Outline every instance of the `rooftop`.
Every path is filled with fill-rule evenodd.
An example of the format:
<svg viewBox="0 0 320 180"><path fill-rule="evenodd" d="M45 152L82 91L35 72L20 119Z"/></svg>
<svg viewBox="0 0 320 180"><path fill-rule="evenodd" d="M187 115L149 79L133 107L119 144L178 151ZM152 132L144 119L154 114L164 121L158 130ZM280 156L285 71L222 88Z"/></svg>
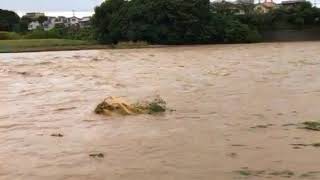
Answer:
<svg viewBox="0 0 320 180"><path fill-rule="evenodd" d="M282 1L281 4L286 4L284 5L289 4L294 4L307 2L304 0L290 0L288 1Z"/></svg>

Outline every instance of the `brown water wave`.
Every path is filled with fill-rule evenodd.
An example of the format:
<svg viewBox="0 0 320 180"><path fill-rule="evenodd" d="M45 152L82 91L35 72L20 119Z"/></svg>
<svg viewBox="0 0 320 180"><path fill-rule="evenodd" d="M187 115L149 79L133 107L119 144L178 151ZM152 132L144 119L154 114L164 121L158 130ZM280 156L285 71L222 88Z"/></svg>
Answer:
<svg viewBox="0 0 320 180"><path fill-rule="evenodd" d="M284 127L283 124L298 123L307 120L319 119L320 85L320 42L300 42L298 43L269 43L241 45L223 45L189 46L148 49L114 50L101 50L8 54L0 54L0 179L40 179L109 179L184 179L233 179L244 178L235 171L245 168L268 171L287 170L294 172L293 178L299 179L299 175L311 171L316 171L319 166L318 150L314 148L294 149L289 144L304 142L312 143L318 140L318 134L295 128ZM96 105L107 96L120 96L132 101L144 99L159 94L168 102L168 106L177 111L155 116L146 115L125 117L107 117L95 115L93 111ZM103 158L92 158L92 153L103 153ZM265 124L271 124L266 128L249 128ZM63 137L51 136L60 133ZM261 175L253 178L267 178ZM281 177L270 176L276 180Z"/></svg>

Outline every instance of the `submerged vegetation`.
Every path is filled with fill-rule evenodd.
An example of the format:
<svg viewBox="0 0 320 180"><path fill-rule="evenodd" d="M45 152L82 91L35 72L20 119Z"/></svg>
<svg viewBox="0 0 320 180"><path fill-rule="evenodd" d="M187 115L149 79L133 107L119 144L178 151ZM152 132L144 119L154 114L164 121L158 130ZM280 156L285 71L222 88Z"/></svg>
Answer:
<svg viewBox="0 0 320 180"><path fill-rule="evenodd" d="M168 109L166 107L166 103L161 97L157 97L150 101L138 102L133 104L129 103L123 99L119 97L107 97L104 101L97 105L95 109L95 113L98 114L108 115L109 116L114 114L125 115L146 114L151 114L164 112Z"/></svg>
<svg viewBox="0 0 320 180"><path fill-rule="evenodd" d="M104 158L105 155L102 153L92 153L88 155L90 156L88 157L97 158Z"/></svg>
<svg viewBox="0 0 320 180"><path fill-rule="evenodd" d="M257 177L278 177L289 178L295 176L295 173L293 171L287 170L268 170L253 170L246 168L244 168L242 169L234 172L242 176L250 177L248 176Z"/></svg>
<svg viewBox="0 0 320 180"><path fill-rule="evenodd" d="M315 131L320 131L320 122L318 121L307 121L303 123L303 127L302 128Z"/></svg>

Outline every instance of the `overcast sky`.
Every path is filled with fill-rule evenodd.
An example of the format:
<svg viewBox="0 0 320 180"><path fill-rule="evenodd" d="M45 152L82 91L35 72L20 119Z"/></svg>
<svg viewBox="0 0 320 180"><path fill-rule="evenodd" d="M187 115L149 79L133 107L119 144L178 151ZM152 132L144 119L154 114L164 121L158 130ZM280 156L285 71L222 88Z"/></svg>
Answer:
<svg viewBox="0 0 320 180"><path fill-rule="evenodd" d="M0 0L0 9L6 9L20 11L70 11L74 10L79 11L93 11L93 8L101 3L104 0Z"/></svg>
<svg viewBox="0 0 320 180"><path fill-rule="evenodd" d="M34 12L62 11L66 11L70 12L73 10L80 12L80 11L93 12L94 7L101 4L104 0L0 0L0 9L4 9L13 10L19 13L25 12L36 11ZM281 0L273 0L276 2L281 2ZM315 0L310 0L313 1Z"/></svg>

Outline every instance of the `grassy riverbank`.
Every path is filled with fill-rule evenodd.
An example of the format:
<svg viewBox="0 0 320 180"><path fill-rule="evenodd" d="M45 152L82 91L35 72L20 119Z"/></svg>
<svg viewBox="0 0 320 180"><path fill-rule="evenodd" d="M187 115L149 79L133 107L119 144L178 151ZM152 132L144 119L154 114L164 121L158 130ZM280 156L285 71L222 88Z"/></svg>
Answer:
<svg viewBox="0 0 320 180"><path fill-rule="evenodd" d="M94 42L83 41L79 40L55 39L20 39L18 40L0 40L0 53L26 52L47 51L51 51L72 50L93 49L111 48L109 46L105 45L101 45Z"/></svg>
<svg viewBox="0 0 320 180"><path fill-rule="evenodd" d="M163 47L160 45L150 45L145 42L121 42L116 45L103 45L96 42L85 41L79 40L57 39L20 39L16 40L0 40L0 53L9 53L26 52L30 52L53 51L76 50L99 49L123 49L140 48Z"/></svg>

